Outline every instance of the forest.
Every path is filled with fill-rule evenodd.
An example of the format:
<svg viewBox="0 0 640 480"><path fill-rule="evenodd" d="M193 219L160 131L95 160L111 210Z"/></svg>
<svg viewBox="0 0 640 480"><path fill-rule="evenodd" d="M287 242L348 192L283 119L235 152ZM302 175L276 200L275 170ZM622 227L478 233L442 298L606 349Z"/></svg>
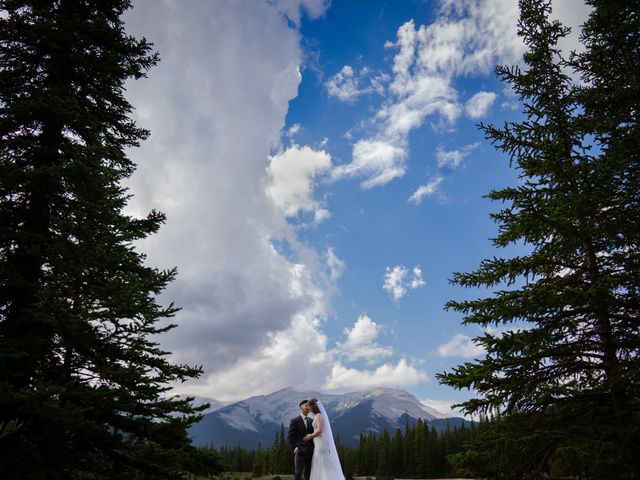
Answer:
<svg viewBox="0 0 640 480"><path fill-rule="evenodd" d="M378 479L405 478L438 478L458 476L471 473L466 469L457 467L455 463L455 456L463 450L464 444L476 436L477 428L484 428L474 423L468 428L464 426L439 432L422 420L418 420L412 427L407 421L404 430L397 429L393 432L384 431L378 435L372 432L361 434L357 448L346 447L337 433L335 441L343 471L347 479L356 476L374 476ZM293 471L293 454L287 441L285 428L282 424L270 447L251 450L240 447L203 447L202 450L216 457L220 458L226 470L233 472L250 472L256 477L267 475L290 475Z"/></svg>

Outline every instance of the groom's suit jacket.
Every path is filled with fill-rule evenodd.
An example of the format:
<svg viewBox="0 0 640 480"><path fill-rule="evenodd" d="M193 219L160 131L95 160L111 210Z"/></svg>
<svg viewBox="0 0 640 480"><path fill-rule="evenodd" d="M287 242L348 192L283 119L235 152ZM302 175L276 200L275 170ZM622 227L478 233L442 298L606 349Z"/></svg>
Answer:
<svg viewBox="0 0 640 480"><path fill-rule="evenodd" d="M302 416L299 415L291 420L288 431L288 440L292 450L298 447L299 453L303 456L311 455L313 451L314 445L313 441L303 441L304 436L309 433L313 433L313 427L308 429Z"/></svg>

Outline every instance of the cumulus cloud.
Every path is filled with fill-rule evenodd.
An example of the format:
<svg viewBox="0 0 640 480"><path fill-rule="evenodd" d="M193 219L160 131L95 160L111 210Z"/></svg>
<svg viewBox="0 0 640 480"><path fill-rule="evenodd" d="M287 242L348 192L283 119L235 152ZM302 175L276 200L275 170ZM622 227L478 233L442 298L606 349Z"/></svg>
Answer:
<svg viewBox="0 0 640 480"><path fill-rule="evenodd" d="M317 151L307 146L301 147L295 144L284 151L270 157L270 163L267 169L269 176L269 182L266 188L266 192L269 197L278 208L282 209L287 217L293 217L302 212L313 212L317 222L329 217L329 212L315 199L313 193L315 178L323 173L328 172L331 166L331 156L323 150Z"/></svg>
<svg viewBox="0 0 640 480"><path fill-rule="evenodd" d="M340 363L335 364L332 369L331 373L324 386L326 390L338 390L356 388L369 388L377 386L399 386L403 387L420 384L428 380L426 373L422 371L415 366L410 364L406 359L400 359L396 364L386 363L372 370L362 370L346 367Z"/></svg>
<svg viewBox="0 0 640 480"><path fill-rule="evenodd" d="M430 180L427 184L419 186L413 193L410 197L408 201L417 205L421 204L424 198L425 197L430 196L434 194L438 191L439 186L444 179L442 176L436 176Z"/></svg>
<svg viewBox="0 0 640 480"><path fill-rule="evenodd" d="M392 347L382 346L377 343L377 338L383 327L375 322L365 314L361 314L351 329L345 329L344 332L346 339L344 342L338 343L335 354L350 361L354 361L362 359L372 362L393 354Z"/></svg>
<svg viewBox="0 0 640 480"><path fill-rule="evenodd" d="M174 320L179 326L158 339L176 362L204 366L203 378L175 386L175 392L232 401L295 384L310 390L330 385L354 388L384 384L389 370L402 374L392 383L409 386L425 375L402 361L370 370L346 369L355 375L340 374L349 358L339 356L324 332L331 310L331 299L345 264L331 248L318 252L302 242L290 216L308 213L317 221L329 213L315 197L315 182L331 168L331 157L320 148L293 145L280 151L281 135L293 137L299 126L283 132L289 101L297 95L302 57L299 32L295 28L301 9L311 16L321 15L327 3L310 1L250 2L194 0L187 9L173 2L138 1L126 19L128 32L152 39L163 60L146 80L127 85L127 93L135 108L138 123L153 132L149 140L129 154L139 167L128 186L134 195L127 212L141 216L154 207L166 212L168 221L158 234L140 243L151 265L162 267L178 266L178 277L159 298L162 303L173 301L182 308ZM345 342L363 339L362 326L353 327ZM379 347L378 359L387 347ZM281 252L273 245L285 245Z"/></svg>
<svg viewBox="0 0 640 480"><path fill-rule="evenodd" d="M474 358L483 355L485 351L483 347L475 343L472 338L462 334L456 334L450 341L438 347L437 352L440 357L453 357Z"/></svg>
<svg viewBox="0 0 640 480"><path fill-rule="evenodd" d="M414 266L411 271L405 266L398 265L393 267L387 267L384 277L383 289L389 292L392 299L397 302L405 296L409 291L426 285L422 277L422 271L420 266Z"/></svg>
<svg viewBox="0 0 640 480"><path fill-rule="evenodd" d="M485 116L498 96L493 92L481 91L472 96L465 104L465 112L472 120L477 120Z"/></svg>
<svg viewBox="0 0 640 480"><path fill-rule="evenodd" d="M446 167L452 169L459 167L463 159L467 156L481 144L475 143L467 145L461 149L447 151L442 146L438 146L436 152L437 164L439 168Z"/></svg>
<svg viewBox="0 0 640 480"><path fill-rule="evenodd" d="M169 219L159 233L139 244L151 264L162 268L178 266L178 277L160 298L163 303L173 301L183 309L174 318L179 327L158 338L164 348L172 352L173 361L204 366L204 377L177 386L175 391L230 401L289 385L300 376L315 379L315 389L331 371L323 328L335 289L323 252L316 252L299 240L287 217L297 211L323 216L323 208L313 195L313 180L331 163L328 154L297 146L268 157L279 144L289 101L297 95L302 57L299 34L292 22L302 6L311 16L320 15L325 2L247 2L194 0L187 9L173 2L138 1L126 18L128 32L151 39L163 59L144 81L127 84L127 95L135 107L137 122L152 132L151 138L129 154L139 167L128 185L134 196L127 210L131 215L143 215L153 207L164 211ZM271 246L276 241L287 242L289 253L280 253ZM282 172L285 163L295 171Z"/></svg>

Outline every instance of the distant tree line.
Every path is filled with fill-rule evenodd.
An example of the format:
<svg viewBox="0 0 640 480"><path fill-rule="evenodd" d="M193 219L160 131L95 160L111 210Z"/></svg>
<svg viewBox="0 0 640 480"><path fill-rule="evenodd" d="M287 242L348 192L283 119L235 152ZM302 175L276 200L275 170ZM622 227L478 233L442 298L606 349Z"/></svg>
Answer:
<svg viewBox="0 0 640 480"><path fill-rule="evenodd" d="M462 426L440 432L423 420L419 420L413 425L406 423L404 429L397 429L392 433L385 429L380 435L373 432L361 435L356 448L345 446L338 434L335 440L342 467L346 477L356 476L375 476L379 479L384 478L437 478L471 473L458 470L449 460L462 453L464 445L472 440L480 429L473 425L469 427ZM231 447L225 446L218 449L212 446L203 449L209 454L219 458L228 471L251 472L255 476L270 474L290 474L293 470L293 456L285 435L285 428L282 424L270 448L264 448L260 445L255 449L247 449L240 446Z"/></svg>

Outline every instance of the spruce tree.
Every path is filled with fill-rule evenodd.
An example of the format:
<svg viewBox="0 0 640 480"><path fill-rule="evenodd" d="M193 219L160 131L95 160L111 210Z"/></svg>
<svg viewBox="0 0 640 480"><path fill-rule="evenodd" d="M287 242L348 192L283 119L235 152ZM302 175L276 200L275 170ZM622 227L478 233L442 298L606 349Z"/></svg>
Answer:
<svg viewBox="0 0 640 480"><path fill-rule="evenodd" d="M404 462L403 441L403 437L401 429L396 429L395 434L393 438L391 443L390 456L390 465L391 475L394 477L400 478L404 477Z"/></svg>
<svg viewBox="0 0 640 480"><path fill-rule="evenodd" d="M124 214L129 195L121 183L135 171L125 152L149 135L129 118L133 108L123 95L126 80L142 78L158 59L147 41L126 35L120 15L131 5L129 0L0 0L0 422L15 422L20 427L0 440L0 476L5 479L54 478L178 478L186 471L217 471L217 463L191 447L185 430L199 415L188 400L170 396L170 384L200 375L201 369L171 364L152 337L174 327L164 320L174 315L177 308L158 304L155 298L175 276L175 270L162 271L147 266L133 243L157 231L165 217L155 210L143 219Z"/></svg>
<svg viewBox="0 0 640 480"><path fill-rule="evenodd" d="M489 469L483 475L523 478L519 475L580 475L596 478L637 478L640 413L640 248L640 175L638 135L640 44L640 1L587 1L594 8L581 34L585 52L565 59L556 44L569 30L550 18L550 1L520 0L519 32L529 50L524 56L525 68L497 67L497 73L521 99L525 119L499 127L480 125L489 139L508 156L519 173L520 185L491 192L488 197L507 205L493 216L500 228L494 243L499 248L518 243L528 246L530 253L511 258L486 259L473 273L456 273L452 281L460 286L501 288L491 296L470 301L451 301L446 306L464 314L464 324L499 328L475 339L487 351L485 356L438 376L443 383L458 388L473 388L479 396L463 404L465 411L494 418L474 447L481 455L468 454ZM568 73L582 77L583 84L576 84Z"/></svg>
<svg viewBox="0 0 640 480"><path fill-rule="evenodd" d="M405 414L405 425L403 441L403 475L410 478L415 472L415 459L413 447L413 431L409 423L409 416Z"/></svg>
<svg viewBox="0 0 640 480"><path fill-rule="evenodd" d="M391 441L387 429L384 430L378 442L377 454L377 467L375 472L376 478L389 478L391 473L390 462Z"/></svg>
<svg viewBox="0 0 640 480"><path fill-rule="evenodd" d="M426 467L424 455L424 431L426 427L421 418L417 420L413 432L413 461L415 474L420 478L424 478L426 474Z"/></svg>

